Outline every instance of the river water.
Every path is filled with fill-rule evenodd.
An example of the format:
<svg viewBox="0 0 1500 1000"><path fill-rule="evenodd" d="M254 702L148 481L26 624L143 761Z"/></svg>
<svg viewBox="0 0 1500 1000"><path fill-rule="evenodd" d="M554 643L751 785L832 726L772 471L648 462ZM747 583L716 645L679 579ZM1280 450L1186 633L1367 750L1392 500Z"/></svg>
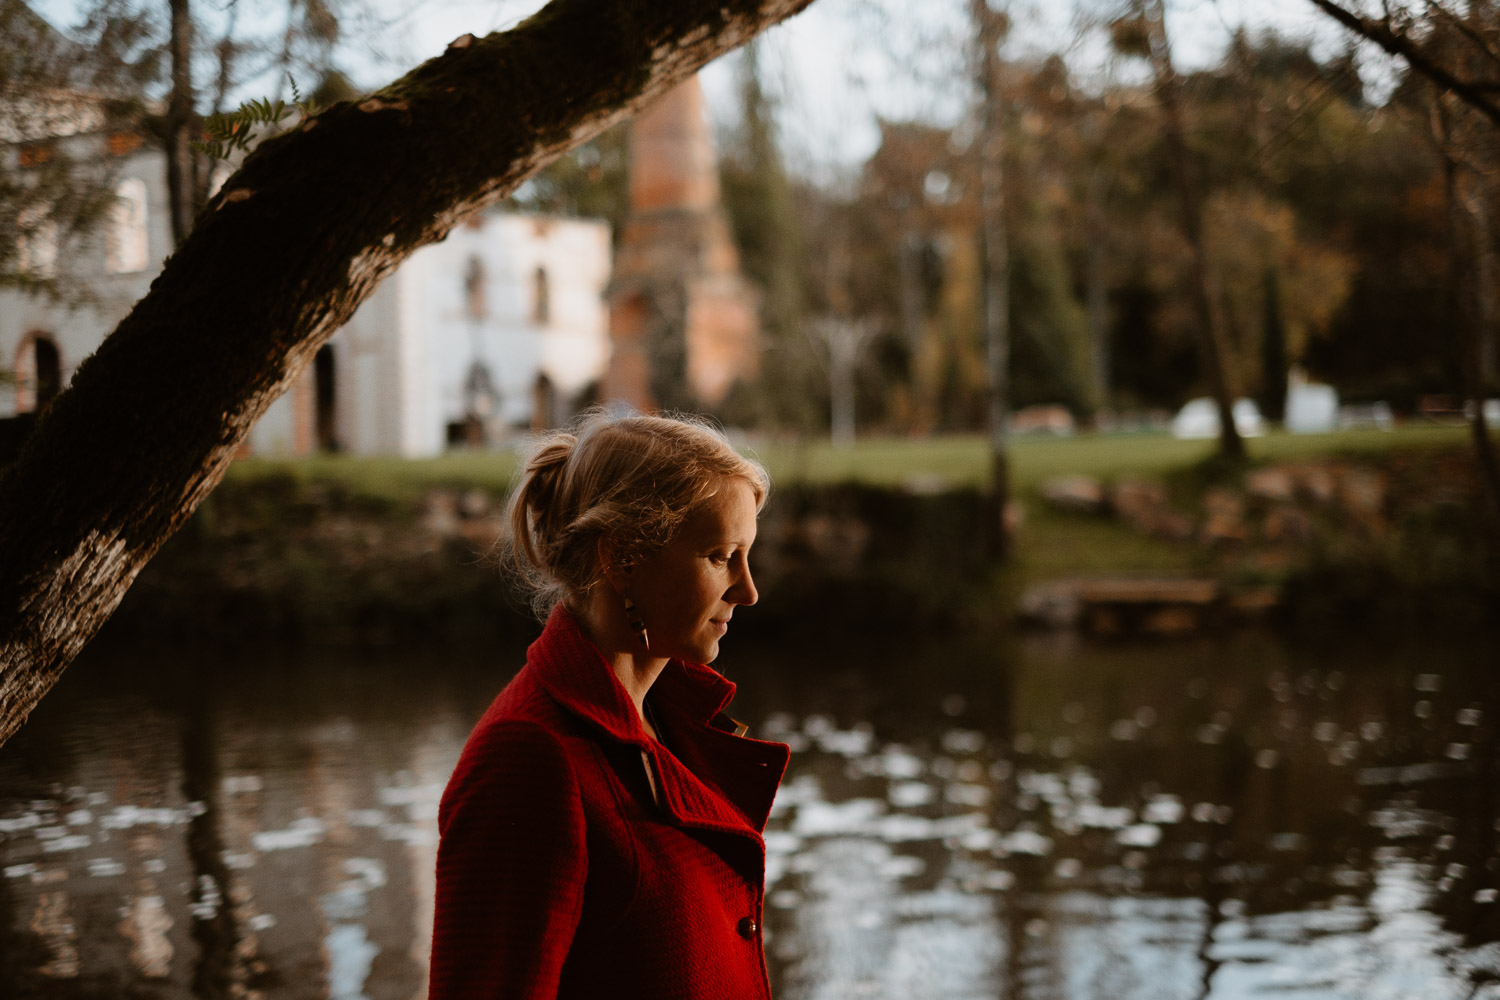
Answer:
<svg viewBox="0 0 1500 1000"><path fill-rule="evenodd" d="M1103 645L1056 637L727 642L720 666L742 686L734 713L795 751L768 829L766 951L778 1000L906 998L1272 998L1290 1000L1500 997L1499 651L1493 646L1343 642L1335 651L1242 634L1175 644ZM0 754L0 997L188 997L253 992L268 998L415 998L423 995L438 798L469 728L521 659L524 638L494 649L318 651L279 648L90 650Z"/></svg>

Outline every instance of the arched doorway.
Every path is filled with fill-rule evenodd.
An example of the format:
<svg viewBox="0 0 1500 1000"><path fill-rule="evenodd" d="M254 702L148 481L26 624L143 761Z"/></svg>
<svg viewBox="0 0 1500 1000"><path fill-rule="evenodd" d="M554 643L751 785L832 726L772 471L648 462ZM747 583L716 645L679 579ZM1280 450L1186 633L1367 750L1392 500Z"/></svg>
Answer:
<svg viewBox="0 0 1500 1000"><path fill-rule="evenodd" d="M60 354L55 344L50 338L36 337L33 341L36 410L44 410L62 389Z"/></svg>
<svg viewBox="0 0 1500 1000"><path fill-rule="evenodd" d="M316 354L314 359L315 419L316 446L319 451L336 451L340 449L337 431L336 406L336 369L333 347L325 344Z"/></svg>
<svg viewBox="0 0 1500 1000"><path fill-rule="evenodd" d="M47 334L38 331L30 333L22 339L16 358L15 369L17 380L15 401L17 414L45 409L62 389L62 369L60 353L53 339Z"/></svg>

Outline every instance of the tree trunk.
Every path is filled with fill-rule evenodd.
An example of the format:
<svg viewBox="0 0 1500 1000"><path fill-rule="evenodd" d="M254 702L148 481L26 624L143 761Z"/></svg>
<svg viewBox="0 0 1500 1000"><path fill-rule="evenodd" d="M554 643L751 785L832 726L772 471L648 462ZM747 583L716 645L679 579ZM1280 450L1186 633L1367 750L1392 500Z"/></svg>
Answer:
<svg viewBox="0 0 1500 1000"><path fill-rule="evenodd" d="M192 38L193 27L187 0L170 0L170 31L169 46L171 87L165 119L165 138L170 216L174 245L181 245L186 238L196 213L198 185L196 176L196 161L192 143L195 137L196 116L194 111L191 74Z"/></svg>
<svg viewBox="0 0 1500 1000"><path fill-rule="evenodd" d="M1169 164L1179 196L1182 232L1190 247L1190 275L1199 336L1200 354L1220 416L1220 453L1226 458L1239 459L1245 456L1245 446L1233 419L1233 401L1237 394L1230 368L1231 354L1223 308L1212 279L1203 229L1203 195L1191 162L1183 116L1179 81L1172 63L1162 0L1152 0L1147 20L1150 30L1150 56L1157 94L1164 113Z"/></svg>
<svg viewBox="0 0 1500 1000"><path fill-rule="evenodd" d="M979 147L980 191L983 258L984 331L987 348L988 376L988 421L990 442L993 555L1002 558L1009 553L1010 541L1006 514L1010 497L1008 443L1010 414L1009 253L1004 197L1005 113L999 49L1006 29L1006 16L991 9L988 0L970 0L970 13L978 44L978 81L983 104Z"/></svg>
<svg viewBox="0 0 1500 1000"><path fill-rule="evenodd" d="M1480 480L1481 514L1492 571L1500 575L1500 465L1488 432L1484 411L1485 388L1480 369L1483 313L1486 307L1486 292L1482 287L1484 261L1482 247L1489 234L1477 230L1464 208L1458 164L1452 145L1452 130L1443 92L1434 93L1433 122L1436 144L1442 162L1447 219L1448 278L1452 320L1457 325L1462 354L1463 394L1469 401L1471 439ZM1473 248L1468 245L1471 231L1477 242ZM1479 274L1475 274L1470 262L1478 266ZM1480 249L1479 255L1470 251Z"/></svg>
<svg viewBox="0 0 1500 1000"><path fill-rule="evenodd" d="M1497 278L1495 236L1491 224L1490 185L1481 180L1468 204L1472 230L1476 244L1475 256L1478 327L1476 333L1477 360L1475 368L1480 381L1481 395L1495 394L1500 388L1497 372L1500 360L1497 356L1497 322L1500 318L1496 300L1496 282Z"/></svg>
<svg viewBox="0 0 1500 1000"><path fill-rule="evenodd" d="M1086 304L1091 352L1091 401L1095 411L1096 427L1100 410L1109 410L1111 406L1110 375L1111 367L1109 328L1106 241L1107 237L1105 195L1109 175L1101 165L1092 170L1088 180L1086 213L1088 245L1086 263Z"/></svg>
<svg viewBox="0 0 1500 1000"><path fill-rule="evenodd" d="M828 360L828 375L830 394L830 426L832 443L839 448L850 448L856 441L857 368L861 353L877 329L870 322L836 317L828 317L812 324L812 332L821 341Z"/></svg>
<svg viewBox="0 0 1500 1000"><path fill-rule="evenodd" d="M218 482L252 424L380 282L415 249L443 238L457 223L502 198L545 163L632 113L707 62L807 5L810 0L749 0L720 4L631 0L557 0L511 31L479 39L465 35L442 54L360 103L341 103L259 146L212 200L136 308L83 364L43 418L16 461L0 479L0 742L9 737L119 602L137 572Z"/></svg>
<svg viewBox="0 0 1500 1000"><path fill-rule="evenodd" d="M1288 372L1286 331L1281 298L1279 273L1275 267L1266 267L1263 285L1262 361L1261 400L1263 414L1267 420L1281 423L1285 421L1288 392Z"/></svg>

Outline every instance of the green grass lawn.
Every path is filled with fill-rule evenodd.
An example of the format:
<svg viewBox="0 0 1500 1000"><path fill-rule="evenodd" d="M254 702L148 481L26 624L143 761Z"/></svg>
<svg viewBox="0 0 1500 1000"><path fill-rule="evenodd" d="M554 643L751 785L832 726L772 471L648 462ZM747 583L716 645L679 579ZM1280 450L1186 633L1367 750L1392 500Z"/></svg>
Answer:
<svg viewBox="0 0 1500 1000"><path fill-rule="evenodd" d="M1087 435L1068 438L1027 437L1014 439L1010 453L1014 491L1024 513L1013 562L1006 573L1012 585L1071 576L1129 575L1182 576L1206 572L1203 553L1195 547L1143 536L1113 520L1057 511L1040 501L1040 486L1054 476L1080 474L1106 479L1125 475L1159 479L1188 469L1215 454L1216 441L1179 441L1165 434ZM977 486L988 480L986 440L978 435L925 440L871 439L841 450L828 443L773 444L754 449L778 482L832 482L854 478L868 483ZM1409 426L1390 432L1368 431L1315 435L1274 434L1247 441L1251 461L1267 463L1385 452L1406 448L1461 447L1468 441L1466 428L1446 426Z"/></svg>
<svg viewBox="0 0 1500 1000"><path fill-rule="evenodd" d="M748 443L746 449L766 464L776 483L825 483L852 479L871 484L960 487L981 485L989 475L985 438L972 435L923 439L871 438L841 449L826 441ZM433 487L476 487L497 492L507 489L519 461L516 451L502 449L492 452L455 452L429 459L327 455L298 459L246 458L232 464L227 479L244 482L270 476L290 477L303 482L342 483L355 492L391 499L412 498ZM1123 435L1085 435L1069 438L1026 437L1013 439L1011 457L1014 483L1018 493L1033 490L1050 477L1063 474L1163 476L1213 455L1213 441L1180 441L1163 434ZM1468 431L1460 427L1409 426L1392 432L1367 431L1320 435L1276 434L1248 441L1252 460L1267 462L1418 447L1463 445Z"/></svg>
<svg viewBox="0 0 1500 1000"><path fill-rule="evenodd" d="M1074 575L1128 574L1181 575L1202 571L1201 553L1194 547L1141 536L1112 520L1057 512L1040 502L1039 487L1053 475L1082 474L1107 479L1122 475L1160 478L1189 468L1214 454L1214 441L1178 441L1162 433L1014 439L1011 456L1014 487L1024 518L1010 575L1015 583ZM852 479L872 484L971 488L987 481L988 467L985 438L976 435L925 439L871 438L842 449L825 442L750 442L746 449L766 464L777 484L837 482ZM337 485L357 495L393 502L415 501L432 488L479 488L496 495L506 490L520 461L515 451L503 450L489 453L457 452L431 459L368 458L332 455L301 459L248 458L234 463L226 478L232 483L287 476L303 483ZM1428 447L1463 447L1468 437L1463 427L1408 426L1392 432L1367 431L1319 435L1274 434L1248 441L1252 462L1273 462Z"/></svg>
<svg viewBox="0 0 1500 1000"><path fill-rule="evenodd" d="M749 449L764 461L777 481L827 482L854 479L870 483L895 485L924 480L955 486L979 485L988 478L986 440L978 435L924 439L869 438L843 450L823 441L797 444L771 443ZM1181 441L1164 434L1128 434L1124 435L1084 435L1068 438L1036 437L1014 438L1011 450L1013 481L1019 493L1034 489L1049 478L1062 474L1162 476L1212 456L1217 443L1210 441ZM1311 435L1275 434L1247 441L1252 461L1269 462L1417 447L1458 446L1468 440L1466 428L1446 426L1411 426L1390 432L1364 431Z"/></svg>
<svg viewBox="0 0 1500 1000"><path fill-rule="evenodd" d="M300 483L337 485L359 496L398 502L414 501L433 488L480 488L497 495L508 490L519 458L514 452L501 450L493 452L455 452L428 459L406 459L395 457L357 457L341 455L324 455L292 459L250 457L233 462L225 477L228 483L247 483L274 478L290 478Z"/></svg>

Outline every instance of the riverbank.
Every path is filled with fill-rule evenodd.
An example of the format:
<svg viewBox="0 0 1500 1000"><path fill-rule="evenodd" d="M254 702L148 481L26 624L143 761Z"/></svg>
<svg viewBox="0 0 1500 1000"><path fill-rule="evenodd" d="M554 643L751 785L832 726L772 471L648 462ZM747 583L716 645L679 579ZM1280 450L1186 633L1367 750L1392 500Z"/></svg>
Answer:
<svg viewBox="0 0 1500 1000"><path fill-rule="evenodd" d="M1459 429L1419 428L1395 432L1312 437L1275 436L1251 442L1253 465L1228 472L1211 461L1211 444L1141 436L1018 441L1014 452L1016 545L1012 562L998 569L985 558L984 449L979 439L865 442L845 452L822 446L769 445L756 449L778 484L763 519L756 560L763 604L746 622L768 631L853 624L863 627L1002 626L1012 622L1029 591L1061 581L1109 578L1213 580L1227 597L1251 591L1255 611L1297 629L1354 621L1393 627L1485 627L1496 595L1477 547L1472 467ZM149 564L121 606L115 630L273 633L335 642L437 633L466 635L523 627L529 613L488 558L501 531L503 499L517 462L513 454L459 454L422 462L330 456L301 462L240 461L185 527Z"/></svg>

